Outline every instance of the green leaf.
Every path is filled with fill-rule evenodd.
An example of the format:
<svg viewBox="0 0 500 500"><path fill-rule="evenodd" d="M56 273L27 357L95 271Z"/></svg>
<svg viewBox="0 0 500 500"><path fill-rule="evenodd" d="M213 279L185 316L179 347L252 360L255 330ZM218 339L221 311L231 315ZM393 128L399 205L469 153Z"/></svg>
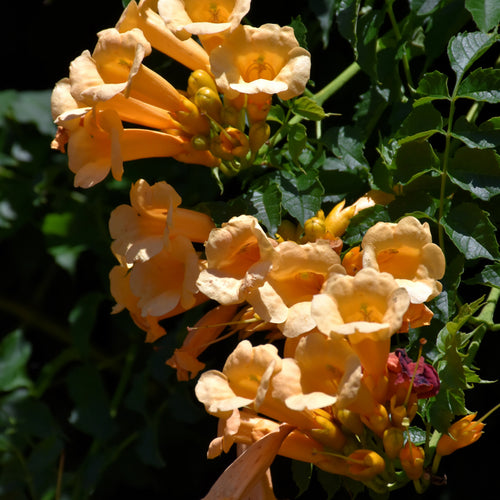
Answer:
<svg viewBox="0 0 500 500"><path fill-rule="evenodd" d="M360 211L357 215L353 217L342 239L346 245L353 246L360 243L368 229L378 222L390 222L390 218L387 211L386 207L379 205L374 206Z"/></svg>
<svg viewBox="0 0 500 500"><path fill-rule="evenodd" d="M349 41L354 51L355 55L357 55L357 40L358 20L361 0L340 0L337 10L337 26L340 33L345 39Z"/></svg>
<svg viewBox="0 0 500 500"><path fill-rule="evenodd" d="M313 469L313 467L311 463L304 462L296 460L293 460L291 464L292 474L294 482L298 489L299 490L296 496L297 497L308 491L311 480Z"/></svg>
<svg viewBox="0 0 500 500"><path fill-rule="evenodd" d="M322 107L313 100L313 99L306 96L302 96L302 97L295 99L292 104L292 109L294 113L303 117L307 119L317 121L322 120L326 116L325 112Z"/></svg>
<svg viewBox="0 0 500 500"><path fill-rule="evenodd" d="M441 0L409 0L410 9L418 16L424 16L428 15L434 11L439 7Z"/></svg>
<svg viewBox="0 0 500 500"><path fill-rule="evenodd" d="M448 172L450 179L461 188L470 192L475 196L483 200L488 200L494 196L500 194L500 163L499 158L492 149L472 149L463 147L459 149L450 161Z"/></svg>
<svg viewBox="0 0 500 500"><path fill-rule="evenodd" d="M485 32L489 31L500 23L500 2L497 0L465 0L465 7L471 13L475 23L481 31Z"/></svg>
<svg viewBox="0 0 500 500"><path fill-rule="evenodd" d="M467 280L466 282L469 284L484 284L495 287L500 288L500 263L496 263L487 266L482 269L475 277Z"/></svg>
<svg viewBox="0 0 500 500"><path fill-rule="evenodd" d="M15 120L20 123L30 123L35 125L41 134L51 136L55 134L56 128L51 117L51 106L50 102L51 90L46 90L42 91L27 91L19 92L16 99L12 103L12 113Z"/></svg>
<svg viewBox="0 0 500 500"><path fill-rule="evenodd" d="M69 322L71 326L71 335L76 348L82 357L88 356L90 349L90 336L95 323L99 307L105 298L104 294L98 291L94 291L81 296L69 315Z"/></svg>
<svg viewBox="0 0 500 500"><path fill-rule="evenodd" d="M353 127L346 127L334 127L327 130L324 134L322 138L325 144L331 148L331 150L343 165L345 170L360 174L368 172L369 168L368 163L364 155L364 145L361 136L361 132L357 129Z"/></svg>
<svg viewBox="0 0 500 500"><path fill-rule="evenodd" d="M480 32L474 32L470 33L460 33L456 36L452 37L448 45L448 55L451 66L457 76L457 84L461 81L464 74L470 66L490 48L496 42L496 37Z"/></svg>
<svg viewBox="0 0 500 500"><path fill-rule="evenodd" d="M403 143L396 153L394 164L396 170L394 175L398 182L405 184L409 184L417 178L434 169L438 169L440 165L438 158L429 142L418 140Z"/></svg>
<svg viewBox="0 0 500 500"><path fill-rule="evenodd" d="M288 133L288 148L292 159L295 164L298 164L298 160L300 155L306 146L307 142L307 133L306 128L303 124L299 123L294 124L290 125Z"/></svg>
<svg viewBox="0 0 500 500"><path fill-rule="evenodd" d="M442 224L447 234L451 240L463 255L469 260L484 258L491 260L496 260L500 259L500 254L497 240L495 234L496 229L490 221L487 213L482 210L474 203L463 203L451 209L449 213L442 219Z"/></svg>
<svg viewBox="0 0 500 500"><path fill-rule="evenodd" d="M69 420L78 429L99 439L105 440L109 438L114 430L114 423L111 418L109 400L105 390L101 376L95 367L90 365L79 365L72 369L68 375L67 382L69 393L75 405Z"/></svg>
<svg viewBox="0 0 500 500"><path fill-rule="evenodd" d="M165 462L161 454L159 447L159 425L158 418L154 418L154 422L150 422L139 434L136 449L143 463L155 467L160 468L165 466Z"/></svg>
<svg viewBox="0 0 500 500"><path fill-rule="evenodd" d="M385 11L376 9L369 9L366 13L362 14L358 21L357 44L357 61L362 69L373 79L378 79L377 60L377 41L379 38L379 31L385 19Z"/></svg>
<svg viewBox="0 0 500 500"><path fill-rule="evenodd" d="M496 103L500 102L500 69L486 68L478 68L465 78L461 83L458 89L457 97L475 99L473 100L492 103Z"/></svg>
<svg viewBox="0 0 500 500"><path fill-rule="evenodd" d="M33 384L27 374L27 363L31 354L31 345L24 340L22 331L18 329L5 336L0 343L0 391L10 391L22 387L30 388Z"/></svg>
<svg viewBox="0 0 500 500"><path fill-rule="evenodd" d="M307 28L303 22L300 15L295 18L291 18L290 25L294 30L295 37L298 42L300 46L306 49L308 48L307 39Z"/></svg>
<svg viewBox="0 0 500 500"><path fill-rule="evenodd" d="M333 20L334 12L335 8L337 4L337 0L309 0L309 6L311 10L315 15L320 25L323 45L324 49L328 46L329 40L329 35Z"/></svg>
<svg viewBox="0 0 500 500"><path fill-rule="evenodd" d="M495 128L495 124L490 120L486 121L478 127L474 124L469 122L463 115L456 120L451 136L460 140L470 148L485 149L490 149L499 148L500 144L500 128Z"/></svg>
<svg viewBox="0 0 500 500"><path fill-rule="evenodd" d="M270 181L263 186L254 190L250 199L252 204L256 211L255 215L260 222L265 225L270 235L275 234L279 225L281 222L281 194L278 186L275 181Z"/></svg>
<svg viewBox="0 0 500 500"><path fill-rule="evenodd" d="M448 100L450 99L448 87L448 77L437 70L430 73L426 73L421 79L416 90L417 93L423 96L415 102L415 106L421 105L433 100L444 99Z"/></svg>
<svg viewBox="0 0 500 500"><path fill-rule="evenodd" d="M283 208L302 225L309 218L315 215L321 207L324 189L317 177L316 173L312 171L297 177L292 173L281 170L279 178L279 190L281 191Z"/></svg>
<svg viewBox="0 0 500 500"><path fill-rule="evenodd" d="M398 142L406 142L414 137L423 138L429 137L438 131L442 130L443 122L441 113L430 103L419 106L413 109L403 122L397 133L397 137L404 138Z"/></svg>

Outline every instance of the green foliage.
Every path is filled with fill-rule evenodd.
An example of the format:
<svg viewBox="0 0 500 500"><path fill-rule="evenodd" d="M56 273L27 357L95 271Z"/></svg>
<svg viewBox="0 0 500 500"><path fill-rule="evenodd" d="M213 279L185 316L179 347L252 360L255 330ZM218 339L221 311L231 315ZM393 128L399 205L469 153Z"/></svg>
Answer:
<svg viewBox="0 0 500 500"><path fill-rule="evenodd" d="M420 416L430 428L410 427L409 434L416 443L425 445L432 430L443 434L454 419L469 412L468 395L483 381L476 359L484 337L500 329L495 312L500 286L500 253L498 241L500 178L500 118L494 105L500 102L500 70L497 65L499 38L500 3L492 0L429 0L389 1L335 0L308 0L300 16L291 21L300 40L313 54L313 65L323 65L319 76L331 78L320 91L313 81L305 95L286 102L276 100L268 118L273 133L253 164L232 179L220 174L223 195L206 169L163 162L137 162L126 171L123 184L110 180L90 190L74 190L66 156L49 148L56 130L50 113L50 91L0 91L0 254L7 265L0 296L3 320L0 344L0 497L17 499L104 498L109 487L122 494L128 490L153 498L202 498L220 465L206 463L206 447L215 434L214 422L194 400L192 382L179 383L165 363L200 314L165 321L169 334L152 346L144 344L144 335L125 313L113 315L107 275L114 264L107 225L110 211L128 199L129 182L141 177L172 182L181 193L185 204L210 213L218 225L238 213L254 214L272 236L285 218L301 226L320 209L327 210L344 198L350 204L372 188L396 194L390 205L370 207L353 218L343 238L344 250L359 244L366 230L378 221L393 222L408 214L428 222L448 261L441 294L433 302L433 325L409 333L407 346L415 351L419 338L426 337L426 355L433 363L442 381L439 394L420 407ZM294 463L291 473L301 499L316 483L326 499L347 490L351 498L366 498L364 485ZM195 484L184 485L179 479L187 471L209 471ZM350 47L352 64L346 69L337 65L347 57L339 39ZM266 22L265 9L254 23Z"/></svg>

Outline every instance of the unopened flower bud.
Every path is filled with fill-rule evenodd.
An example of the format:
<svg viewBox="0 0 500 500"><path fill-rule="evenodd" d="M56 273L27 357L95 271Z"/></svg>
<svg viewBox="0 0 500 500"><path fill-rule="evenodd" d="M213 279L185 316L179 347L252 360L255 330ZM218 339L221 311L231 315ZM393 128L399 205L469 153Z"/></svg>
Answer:
<svg viewBox="0 0 500 500"><path fill-rule="evenodd" d="M322 427L319 429L311 429L311 436L324 445L332 448L336 450L341 450L346 443L346 439L339 426L328 418L319 415L315 415L315 421Z"/></svg>
<svg viewBox="0 0 500 500"><path fill-rule="evenodd" d="M345 200L343 200L334 207L326 217L325 222L326 230L333 236L340 236L344 233L348 226L352 217L355 215L355 207L351 206L344 209Z"/></svg>
<svg viewBox="0 0 500 500"><path fill-rule="evenodd" d="M325 236L326 229L325 226L325 219L324 214L322 210L317 212L316 216L312 217L305 221L304 228L304 240L309 242L313 242Z"/></svg>
<svg viewBox="0 0 500 500"><path fill-rule="evenodd" d="M252 94L248 95L247 106L247 114L250 125L256 122L265 121L266 118L271 108L272 96L268 94L260 93L258 94Z"/></svg>
<svg viewBox="0 0 500 500"><path fill-rule="evenodd" d="M424 463L425 454L423 448L415 446L414 444L408 441L404 447L400 451L399 456L402 467L409 479L416 480L422 476Z"/></svg>
<svg viewBox="0 0 500 500"><path fill-rule="evenodd" d="M210 146L210 140L207 136L201 135L196 135L191 138L191 143L194 149L199 150L208 150Z"/></svg>
<svg viewBox="0 0 500 500"><path fill-rule="evenodd" d="M342 264L346 271L348 275L353 276L362 268L362 252L359 246L356 246L347 251L343 257Z"/></svg>
<svg viewBox="0 0 500 500"><path fill-rule="evenodd" d="M248 135L249 137L250 150L253 152L257 152L265 143L269 139L271 130L269 124L266 122L256 122L250 126Z"/></svg>
<svg viewBox="0 0 500 500"><path fill-rule="evenodd" d="M202 69L199 69L192 72L188 79L187 92L189 96L194 96L199 89L203 87L208 87L217 92L216 84L212 76L206 71Z"/></svg>
<svg viewBox="0 0 500 500"><path fill-rule="evenodd" d="M194 102L201 112L206 114L214 120L219 123L221 122L221 115L222 103L218 94L218 93L209 87L201 87L196 93L193 98Z"/></svg>
<svg viewBox="0 0 500 500"><path fill-rule="evenodd" d="M297 226L288 220L283 220L278 228L278 231L276 235L278 241L291 241L289 240L295 241L297 234Z"/></svg>
<svg viewBox="0 0 500 500"><path fill-rule="evenodd" d="M344 408L337 410L336 416L343 426L351 432L359 436L363 434L364 430L364 426L358 414Z"/></svg>
<svg viewBox="0 0 500 500"><path fill-rule="evenodd" d="M477 441L480 437L485 424L479 421L474 421L476 413L466 415L466 416L452 424L448 429L448 433L443 435L439 440L436 449L436 453L441 456L449 455L458 449L469 445Z"/></svg>
<svg viewBox="0 0 500 500"><path fill-rule="evenodd" d="M359 449L349 455L347 459L349 466L349 474L363 480L368 480L372 479L377 475L381 473L385 470L385 460L373 450L363 449Z"/></svg>
<svg viewBox="0 0 500 500"><path fill-rule="evenodd" d="M390 459L394 459L398 456L401 449L404 445L404 432L400 428L394 427L390 427L384 431L383 437L383 441L384 449L387 455Z"/></svg>
<svg viewBox="0 0 500 500"><path fill-rule="evenodd" d="M210 131L210 125L206 117L202 116L196 104L184 97L183 102L183 109L177 112L175 117L179 122L184 130L194 135L199 134L208 135Z"/></svg>

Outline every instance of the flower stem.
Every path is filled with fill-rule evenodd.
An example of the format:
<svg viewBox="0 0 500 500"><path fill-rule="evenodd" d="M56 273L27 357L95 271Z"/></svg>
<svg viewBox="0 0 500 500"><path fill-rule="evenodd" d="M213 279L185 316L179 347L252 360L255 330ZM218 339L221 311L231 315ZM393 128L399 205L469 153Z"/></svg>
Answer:
<svg viewBox="0 0 500 500"><path fill-rule="evenodd" d="M402 39L401 33L396 19L394 13L392 6L394 0L386 0L387 13L389 17L393 30L395 37L399 43ZM411 91L413 88L413 81L410 70L409 63L409 59L407 53L406 46L403 52L402 60L403 68L408 85Z"/></svg>
<svg viewBox="0 0 500 500"><path fill-rule="evenodd" d="M321 105L329 98L333 95L362 69L356 61L352 63L334 79L319 91L313 95L313 99L319 104Z"/></svg>

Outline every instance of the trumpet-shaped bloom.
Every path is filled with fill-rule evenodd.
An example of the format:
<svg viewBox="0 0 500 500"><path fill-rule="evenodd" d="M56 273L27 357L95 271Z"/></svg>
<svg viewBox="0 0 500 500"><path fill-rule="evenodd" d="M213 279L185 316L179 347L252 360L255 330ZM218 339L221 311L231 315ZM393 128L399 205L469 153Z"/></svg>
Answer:
<svg viewBox="0 0 500 500"><path fill-rule="evenodd" d="M191 38L182 40L175 35L166 25L166 24L159 14L154 3L149 0L140 0L139 5L134 1L129 2L117 24L116 29L121 32L126 32L135 28L139 28L153 47L163 53L187 67L193 70L200 69L209 69L209 62L208 55L201 45Z"/></svg>
<svg viewBox="0 0 500 500"><path fill-rule="evenodd" d="M113 254L122 256L127 265L131 265L137 261L145 261L157 254L165 247L169 247L169 238L174 235L181 235L193 242L205 243L210 232L215 226L210 217L205 214L178 207L182 200L173 187L165 182L158 182L151 187L145 180L141 179L132 185L130 192L131 205L121 205L112 211L110 218L109 227L111 236L115 240L112 244Z"/></svg>
<svg viewBox="0 0 500 500"><path fill-rule="evenodd" d="M163 133L156 130L124 128L118 114L112 109L94 112L84 108L80 108L84 116L80 121L78 128L73 129L75 117L71 114L67 114L65 118L60 117L56 123L64 125L66 119L72 124L67 137L68 147L69 168L75 175L74 183L75 187L88 188L100 182L111 172L115 180L121 180L123 173L123 162L144 158L170 156L177 158L189 150L191 143L181 136Z"/></svg>
<svg viewBox="0 0 500 500"><path fill-rule="evenodd" d="M313 415L306 411L296 411L289 409L285 403L286 398L291 395L300 392L298 370L293 360L287 358L281 359L275 346L269 344L252 347L249 341L245 340L240 342L236 348L227 359L222 372L212 370L202 373L195 389L198 400L204 404L207 412L222 418L228 418L235 409L246 407L252 408L262 414L281 422L286 422L301 428L307 429L320 427Z"/></svg>
<svg viewBox="0 0 500 500"><path fill-rule="evenodd" d="M217 0L208 2L204 0L158 0L158 11L168 28L183 39L188 37L192 34L199 35L210 35L228 30L232 31L239 26L241 19L246 15L250 8L250 0Z"/></svg>
<svg viewBox="0 0 500 500"><path fill-rule="evenodd" d="M390 347L390 338L401 326L403 317L409 305L409 297L405 289L401 288L393 277L387 273L380 273L372 269L362 269L354 276L344 275L334 275L326 281L322 292L312 298L312 315L320 331L328 335L332 334L347 335L353 348L360 358L363 366L367 372L377 377L385 373L387 359Z"/></svg>
<svg viewBox="0 0 500 500"><path fill-rule="evenodd" d="M303 93L309 78L310 70L310 55L308 51L300 47L295 37L292 27L283 27L273 24L266 24L258 28L247 26L240 26L225 38L223 43L210 53L211 68L218 87L228 99L235 99L239 93L246 94L277 94L282 99L289 99Z"/></svg>
<svg viewBox="0 0 500 500"><path fill-rule="evenodd" d="M405 217L396 224L380 222L371 227L366 233L362 241L363 255L363 267L392 274L401 286L407 289L412 303L422 303L432 299L440 293L442 286L438 279L442 278L445 268L445 260L442 250L433 242L428 223L420 223L415 217Z"/></svg>
<svg viewBox="0 0 500 500"><path fill-rule="evenodd" d="M171 312L179 305L185 310L192 308L197 302L195 297L198 292L196 281L202 266L191 242L186 238L179 235L170 238L169 246L145 262L136 262L130 271L130 285L132 293L139 298L138 305L144 316L161 316Z"/></svg>
<svg viewBox="0 0 500 500"><path fill-rule="evenodd" d="M117 265L112 268L109 275L110 283L110 291L116 303L112 310L113 315L127 309L132 319L136 325L147 333L145 342L153 342L167 333L165 329L158 323L167 317L166 315L162 317L147 315L143 315L141 310L138 305L139 298L133 294L130 288L130 278L129 269L124 266Z"/></svg>
<svg viewBox="0 0 500 500"><path fill-rule="evenodd" d="M312 243L308 243L301 245L292 241L283 242L277 246L273 263L264 283L250 292L247 299L253 306L257 314L266 321L278 324L286 337L296 337L313 329L315 324L311 316L310 309L312 297L321 291L323 284L331 273L344 273L338 254L331 248L328 241L323 240Z"/></svg>
<svg viewBox="0 0 500 500"><path fill-rule="evenodd" d="M376 410L376 402L363 381L362 367L359 359L349 343L344 337L338 336L328 337L316 331L301 338L295 351L294 356L300 371L300 384L302 391L287 398L286 402L289 407L298 410L324 408L334 404L336 411L346 409L361 414L368 414Z"/></svg>
<svg viewBox="0 0 500 500"><path fill-rule="evenodd" d="M231 304L243 302L251 289L261 285L270 268L275 251L273 243L266 235L254 217L243 215L231 219L220 227L212 230L206 243L205 248L207 260L207 269L201 272L197 284L198 288L206 295L222 304Z"/></svg>

